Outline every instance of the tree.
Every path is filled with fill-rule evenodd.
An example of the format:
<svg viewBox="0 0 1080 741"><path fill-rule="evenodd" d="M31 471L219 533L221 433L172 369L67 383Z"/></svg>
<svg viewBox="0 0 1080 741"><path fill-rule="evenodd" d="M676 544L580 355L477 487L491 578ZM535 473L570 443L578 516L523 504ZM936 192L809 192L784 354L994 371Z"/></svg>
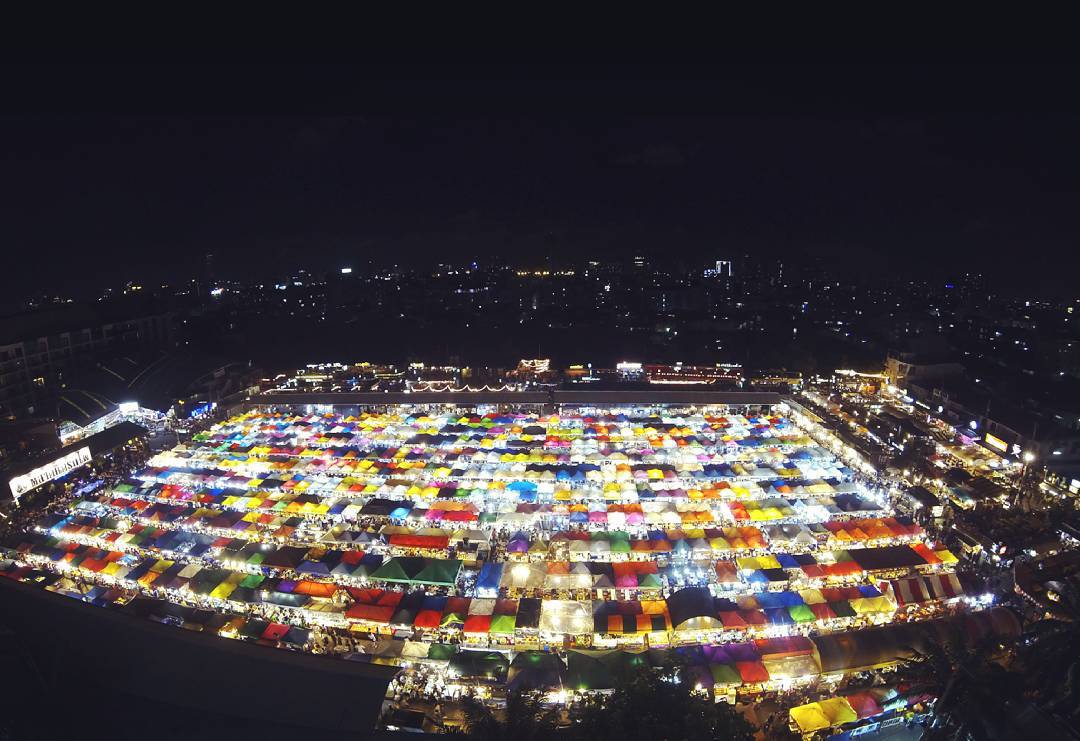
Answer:
<svg viewBox="0 0 1080 741"><path fill-rule="evenodd" d="M468 738L483 741L545 741L556 735L557 710L543 705L537 693L514 693L508 694L504 711L499 713L481 701L471 698L464 701L465 731Z"/></svg>
<svg viewBox="0 0 1080 741"><path fill-rule="evenodd" d="M728 704L718 703L694 693L683 667L673 666L646 669L622 680L610 695L595 699L587 705L581 718L569 731L568 738L584 741L649 741L687 739L706 741L750 741L753 737L753 727Z"/></svg>
<svg viewBox="0 0 1080 741"><path fill-rule="evenodd" d="M1068 621L1048 619L1034 623L1028 630L1020 655L1020 660L1025 669L1024 673L1035 700L1050 711L1074 714L1080 705L1080 623L1074 620ZM1063 583L1057 587L1062 600L1071 610L1080 610L1080 596L1071 584Z"/></svg>
<svg viewBox="0 0 1080 741"><path fill-rule="evenodd" d="M1021 685L1016 676L994 660L1006 647L997 636L991 636L975 644L965 638L959 626L953 626L950 631L914 650L918 657L911 668L911 675L938 690L940 694L934 708L934 720L923 739L989 738L989 729L1006 721L1008 704L1020 699Z"/></svg>

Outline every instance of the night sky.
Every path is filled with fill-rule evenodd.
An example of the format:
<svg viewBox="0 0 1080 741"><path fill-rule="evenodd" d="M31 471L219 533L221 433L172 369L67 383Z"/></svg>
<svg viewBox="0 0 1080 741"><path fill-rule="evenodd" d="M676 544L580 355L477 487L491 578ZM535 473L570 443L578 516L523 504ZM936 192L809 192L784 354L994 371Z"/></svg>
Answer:
<svg viewBox="0 0 1080 741"><path fill-rule="evenodd" d="M272 277L305 265L317 270L366 261L412 265L494 256L515 263L645 253L686 266L757 250L788 256L816 251L870 270L904 270L933 277L964 269L980 270L1023 290L1067 290L1061 268L1075 267L1080 228L1080 121L1071 92L1078 69L1067 65L999 66L792 65L641 68L327 67L88 67L17 65L6 70L17 82L0 118L0 227L12 295L54 291L97 294L103 286L195 275L205 253L214 253L222 275Z"/></svg>

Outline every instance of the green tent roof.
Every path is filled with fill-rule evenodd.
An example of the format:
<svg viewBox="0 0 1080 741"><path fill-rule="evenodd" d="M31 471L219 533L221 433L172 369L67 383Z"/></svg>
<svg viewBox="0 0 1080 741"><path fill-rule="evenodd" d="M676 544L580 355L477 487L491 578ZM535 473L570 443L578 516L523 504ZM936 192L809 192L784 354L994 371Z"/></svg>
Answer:
<svg viewBox="0 0 1080 741"><path fill-rule="evenodd" d="M415 577L424 567L426 559L415 557L396 557L388 560L379 566L371 575L372 579L394 582L412 583Z"/></svg>
<svg viewBox="0 0 1080 741"><path fill-rule="evenodd" d="M505 680L509 666L509 660L502 653L491 651L477 651L465 650L454 653L450 658L449 669L458 675L470 677L481 676L501 681Z"/></svg>
<svg viewBox="0 0 1080 741"><path fill-rule="evenodd" d="M639 577L639 587L654 588L660 588L662 584L658 575L650 573Z"/></svg>
<svg viewBox="0 0 1080 741"><path fill-rule="evenodd" d="M455 654L455 646L451 644L435 643L430 645L428 650L427 659L440 661L444 660L448 660Z"/></svg>
<svg viewBox="0 0 1080 741"><path fill-rule="evenodd" d="M370 579L413 584L452 585L456 580L462 561L455 559L429 559L418 557L396 557L388 560L371 573Z"/></svg>
<svg viewBox="0 0 1080 741"><path fill-rule="evenodd" d="M628 678L650 666L648 654L644 651L617 650L603 653L600 659L614 676Z"/></svg>
<svg viewBox="0 0 1080 741"><path fill-rule="evenodd" d="M249 574L240 583L240 587L255 589L264 581L264 576L257 574Z"/></svg>
<svg viewBox="0 0 1080 741"><path fill-rule="evenodd" d="M790 606L788 610L793 620L797 623L813 622L816 618L811 609L805 604L794 606Z"/></svg>
<svg viewBox="0 0 1080 741"><path fill-rule="evenodd" d="M457 559L431 559L425 565L415 576L412 581L415 583L439 585L452 585L456 580L461 567L461 561Z"/></svg>
<svg viewBox="0 0 1080 741"><path fill-rule="evenodd" d="M508 634L513 633L516 627L516 616L512 615L495 615L492 619L489 630L490 633Z"/></svg>
<svg viewBox="0 0 1080 741"><path fill-rule="evenodd" d="M566 686L579 690L608 689L615 687L615 679L610 669L602 660L604 655L608 653L603 651L581 651L573 650L567 653L568 668Z"/></svg>
<svg viewBox="0 0 1080 741"><path fill-rule="evenodd" d="M718 685L742 684L742 678L738 671L734 666L727 664L710 664L709 668L715 684Z"/></svg>
<svg viewBox="0 0 1080 741"><path fill-rule="evenodd" d="M842 601L828 602L829 606L838 618L847 618L856 616L855 612L847 600L840 600Z"/></svg>

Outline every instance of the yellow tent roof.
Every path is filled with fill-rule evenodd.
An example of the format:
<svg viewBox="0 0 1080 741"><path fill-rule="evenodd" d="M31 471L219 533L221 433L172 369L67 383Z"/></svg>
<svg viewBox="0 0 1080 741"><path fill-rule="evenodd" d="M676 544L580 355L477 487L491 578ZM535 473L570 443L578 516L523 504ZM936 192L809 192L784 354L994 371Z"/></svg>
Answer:
<svg viewBox="0 0 1080 741"><path fill-rule="evenodd" d="M818 703L820 709L825 716L831 722L830 725L839 725L857 720L858 716L846 698L840 697L836 697L823 700Z"/></svg>
<svg viewBox="0 0 1080 741"><path fill-rule="evenodd" d="M943 550L935 551L935 555L945 564L952 564L958 561L957 557L948 550L944 548Z"/></svg>
<svg viewBox="0 0 1080 741"><path fill-rule="evenodd" d="M832 725L822 709L819 703L815 702L791 708L789 712L791 718L796 724L802 733L807 734L826 729Z"/></svg>

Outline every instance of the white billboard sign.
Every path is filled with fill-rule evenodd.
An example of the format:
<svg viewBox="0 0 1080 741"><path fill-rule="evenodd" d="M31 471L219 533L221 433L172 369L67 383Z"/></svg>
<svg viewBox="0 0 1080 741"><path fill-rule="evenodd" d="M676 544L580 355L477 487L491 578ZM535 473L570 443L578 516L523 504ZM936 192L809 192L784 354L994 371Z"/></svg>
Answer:
<svg viewBox="0 0 1080 741"><path fill-rule="evenodd" d="M84 446L27 473L13 477L10 481L10 488L16 503L22 495L42 485L58 478L83 465L89 463L92 459L89 447Z"/></svg>

